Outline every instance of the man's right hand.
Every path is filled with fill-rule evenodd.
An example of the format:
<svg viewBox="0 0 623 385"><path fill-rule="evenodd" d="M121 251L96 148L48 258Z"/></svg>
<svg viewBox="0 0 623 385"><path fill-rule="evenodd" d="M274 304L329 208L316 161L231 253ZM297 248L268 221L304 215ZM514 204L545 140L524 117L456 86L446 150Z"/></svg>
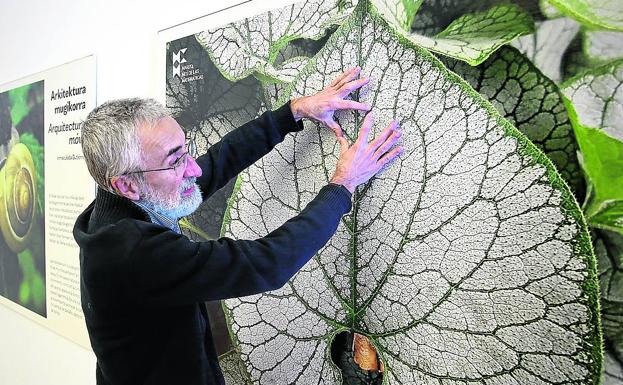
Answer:
<svg viewBox="0 0 623 385"><path fill-rule="evenodd" d="M398 128L398 121L392 121L377 138L368 144L368 138L373 122L372 114L368 113L365 117L357 138L354 144L350 145L347 139L342 136L337 138L340 145L340 153L335 172L330 182L332 183L344 185L352 194L358 185L366 182L386 165L402 153L403 149L399 146L392 149L400 137L401 133Z"/></svg>

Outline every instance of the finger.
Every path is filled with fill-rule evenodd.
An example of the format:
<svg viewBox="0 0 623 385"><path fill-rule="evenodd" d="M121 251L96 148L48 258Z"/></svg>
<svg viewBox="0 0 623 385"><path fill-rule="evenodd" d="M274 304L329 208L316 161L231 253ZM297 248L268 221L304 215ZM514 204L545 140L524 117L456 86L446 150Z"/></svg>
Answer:
<svg viewBox="0 0 623 385"><path fill-rule="evenodd" d="M337 140L340 146L340 154L342 154L348 150L350 146L348 140L343 136L339 136L338 135Z"/></svg>
<svg viewBox="0 0 623 385"><path fill-rule="evenodd" d="M403 153L403 148L401 147L396 147L389 152L387 153L383 156L377 161L377 165L379 169L383 167L394 160L401 154Z"/></svg>
<svg viewBox="0 0 623 385"><path fill-rule="evenodd" d="M393 134L388 137L376 150L373 155L373 159L378 159L383 156L382 155L386 153L396 144L402 134L398 131L394 131Z"/></svg>
<svg viewBox="0 0 623 385"><path fill-rule="evenodd" d="M349 109L363 111L369 111L371 108L368 104L355 101L351 100L340 100L333 103L333 108L334 108L338 110L344 110Z"/></svg>
<svg viewBox="0 0 623 385"><path fill-rule="evenodd" d="M344 84L348 83L357 78L357 77L361 71L361 68L358 66L347 72L347 73L339 82L335 84L335 88L340 89Z"/></svg>
<svg viewBox="0 0 623 385"><path fill-rule="evenodd" d="M340 82L349 72L353 70L353 68L349 68L351 69L348 69L339 75L331 82L329 86L334 86Z"/></svg>
<svg viewBox="0 0 623 385"><path fill-rule="evenodd" d="M356 143L360 148L365 148L365 146L368 142L369 133L373 124L373 117L372 113L368 113L365 117L361 126Z"/></svg>
<svg viewBox="0 0 623 385"><path fill-rule="evenodd" d="M331 83L330 86L335 86L339 83L351 72L356 68L354 67L348 69L341 74L336 77Z"/></svg>
<svg viewBox="0 0 623 385"><path fill-rule="evenodd" d="M335 133L337 137L339 137L343 136L343 133L341 128L339 124L333 120L328 120L330 121L324 122L326 126L330 128Z"/></svg>
<svg viewBox="0 0 623 385"><path fill-rule="evenodd" d="M369 148L371 152L376 152L377 149L395 132L398 127L398 122L394 120L390 123L385 128L377 138L373 140L370 144Z"/></svg>
<svg viewBox="0 0 623 385"><path fill-rule="evenodd" d="M369 83L370 79L369 77L362 77L364 78L357 79L344 84L341 88L338 89L339 93L340 96L343 97L360 88Z"/></svg>

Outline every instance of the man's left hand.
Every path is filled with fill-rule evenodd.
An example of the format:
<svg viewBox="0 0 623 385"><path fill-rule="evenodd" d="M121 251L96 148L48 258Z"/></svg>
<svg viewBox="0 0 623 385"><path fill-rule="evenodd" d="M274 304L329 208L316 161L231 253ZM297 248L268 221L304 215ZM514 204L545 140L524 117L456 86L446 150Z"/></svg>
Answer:
<svg viewBox="0 0 623 385"><path fill-rule="evenodd" d="M296 121L302 118L307 118L315 120L324 124L335 132L336 136L343 137L341 126L334 120L334 112L337 110L343 110L350 109L364 111L370 111L370 106L366 104L351 100L345 100L344 98L354 91L360 88L369 82L369 77L357 78L362 68L358 67L354 67L346 71L340 75L327 87L321 91L311 96L296 98L291 101L291 107L293 115Z"/></svg>

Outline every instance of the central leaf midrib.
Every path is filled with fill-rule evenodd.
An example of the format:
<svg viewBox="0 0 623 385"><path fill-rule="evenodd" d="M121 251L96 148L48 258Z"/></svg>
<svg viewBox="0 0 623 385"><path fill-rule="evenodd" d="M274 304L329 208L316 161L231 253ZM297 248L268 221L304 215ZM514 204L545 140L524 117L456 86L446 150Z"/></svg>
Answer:
<svg viewBox="0 0 623 385"><path fill-rule="evenodd" d="M358 270L357 266L358 250L357 246L358 232L358 216L361 194L359 187L355 187L353 195L353 212L351 225L352 227L352 231L351 246L352 250L350 282L351 312L349 315L351 318L350 326L353 330L358 323L357 320L357 278ZM363 23L357 23L358 32L356 37L357 51L357 64L365 62L362 58L362 45ZM354 114L354 127L359 128L357 131L358 133L362 122L358 114ZM356 90L353 95L353 100L360 101L360 95L359 90ZM347 35L344 35L345 40L347 40Z"/></svg>

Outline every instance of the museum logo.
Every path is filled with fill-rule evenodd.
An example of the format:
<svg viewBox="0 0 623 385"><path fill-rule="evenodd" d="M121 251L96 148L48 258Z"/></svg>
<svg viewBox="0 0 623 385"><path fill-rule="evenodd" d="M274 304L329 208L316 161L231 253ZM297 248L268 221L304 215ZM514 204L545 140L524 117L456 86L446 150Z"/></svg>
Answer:
<svg viewBox="0 0 623 385"><path fill-rule="evenodd" d="M199 68L195 68L193 64L188 62L185 56L187 48L183 48L178 51L172 53L172 67L173 77L177 77L183 84L190 81L203 80L203 75Z"/></svg>
<svg viewBox="0 0 623 385"><path fill-rule="evenodd" d="M181 64L185 63L187 62L184 56L187 49L188 48L184 48L176 52L173 52L172 57L173 74L174 78L176 76L181 79Z"/></svg>

